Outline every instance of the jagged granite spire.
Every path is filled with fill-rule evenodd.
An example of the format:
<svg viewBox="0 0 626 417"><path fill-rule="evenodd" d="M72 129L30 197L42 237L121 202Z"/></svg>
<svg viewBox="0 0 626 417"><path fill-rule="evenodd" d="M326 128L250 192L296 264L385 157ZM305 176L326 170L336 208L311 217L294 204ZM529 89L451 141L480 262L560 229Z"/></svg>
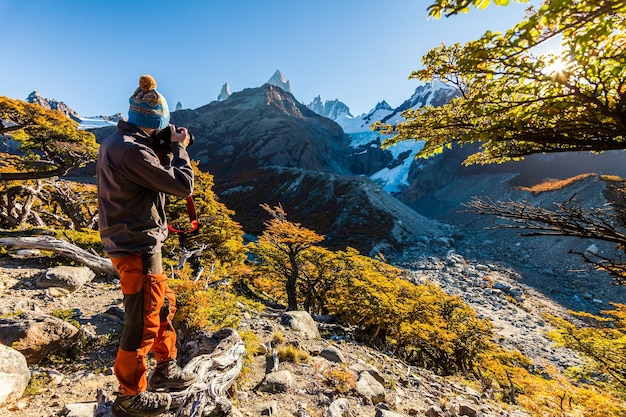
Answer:
<svg viewBox="0 0 626 417"><path fill-rule="evenodd" d="M281 70L276 70L272 77L268 80L266 84L268 84L276 86L282 89L287 92L292 93L290 85L290 83L286 78L280 71Z"/></svg>
<svg viewBox="0 0 626 417"><path fill-rule="evenodd" d="M317 95L311 103L306 106L316 113L320 115L331 119L337 121L341 116L348 117L353 117L350 113L349 107L342 102L337 99L323 102L321 96Z"/></svg>
<svg viewBox="0 0 626 417"><path fill-rule="evenodd" d="M384 100L378 103L377 104L373 110L373 111L378 110L393 110L393 108Z"/></svg>
<svg viewBox="0 0 626 417"><path fill-rule="evenodd" d="M323 103L320 95L319 95L314 98L312 102L307 105L307 107L313 111L318 114L323 115L324 109L324 105Z"/></svg>
<svg viewBox="0 0 626 417"><path fill-rule="evenodd" d="M227 99L231 96L231 91L228 83L225 83L222 87L221 91L217 98L218 101L223 101Z"/></svg>

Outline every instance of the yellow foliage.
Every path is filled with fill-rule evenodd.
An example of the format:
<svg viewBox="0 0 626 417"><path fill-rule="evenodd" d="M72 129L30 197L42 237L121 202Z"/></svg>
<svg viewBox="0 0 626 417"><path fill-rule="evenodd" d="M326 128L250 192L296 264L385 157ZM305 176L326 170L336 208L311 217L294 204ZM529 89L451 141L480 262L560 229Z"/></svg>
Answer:
<svg viewBox="0 0 626 417"><path fill-rule="evenodd" d="M176 294L177 300L177 305L176 318L186 323L189 327L193 327L213 331L223 327L228 327L237 328L240 322L240 318L242 313L238 305L242 300L226 288L214 288L202 289L202 283L192 281L189 279L171 279L169 284Z"/></svg>
<svg viewBox="0 0 626 417"><path fill-rule="evenodd" d="M496 347L493 351L481 356L475 371L483 385L483 390L490 393L498 400L516 404L525 408L536 416L558 416L579 417L625 416L624 400L607 392L603 392L597 387L581 383L574 383L565 375L551 365L541 367L532 364L528 358L516 351L509 351Z"/></svg>
<svg viewBox="0 0 626 417"><path fill-rule="evenodd" d="M344 395L353 391L356 386L357 377L352 371L347 370L342 366L331 366L315 363L313 366L316 375L325 383L333 388L337 392Z"/></svg>
<svg viewBox="0 0 626 417"><path fill-rule="evenodd" d="M602 311L603 317L583 312L572 312L572 314L583 318L595 325L577 325L559 317L547 316L548 320L557 328L548 334L559 345L573 349L583 354L592 368L599 374L603 376L606 382L596 382L607 388L618 392L626 398L626 365L623 360L626 355L626 305L616 303L612 303L614 309Z"/></svg>
<svg viewBox="0 0 626 417"><path fill-rule="evenodd" d="M520 187L520 189L524 191L528 191L534 194L538 194L543 192L559 190L568 186L583 179L596 175L597 174L591 173L587 173L583 174L580 174L576 176L561 180L555 179L549 179L541 183L534 185L530 187Z"/></svg>
<svg viewBox="0 0 626 417"><path fill-rule="evenodd" d="M271 342L273 346L279 345L285 342L285 335L278 331L274 331L273 333Z"/></svg>
<svg viewBox="0 0 626 417"><path fill-rule="evenodd" d="M304 362L306 363L310 362L310 356L307 352L292 345L285 345L287 346L282 346L277 349L277 355L281 361L291 361L296 363L300 363Z"/></svg>
<svg viewBox="0 0 626 417"><path fill-rule="evenodd" d="M1 96L0 101L0 118L3 122L0 126L0 135L7 135L19 143L21 153L18 158L3 159L1 179L17 180L41 178L49 178L55 176L63 176L70 169L95 161L97 153L98 146L92 133L78 129L78 123L58 111L46 109L38 105ZM28 173L28 179L22 175L12 176L12 174L23 174Z"/></svg>
<svg viewBox="0 0 626 417"><path fill-rule="evenodd" d="M241 280L242 275L249 273L244 264L246 255L243 240L243 231L240 225L232 219L233 212L217 200L213 190L213 177L208 173L200 171L194 161L195 183L193 197L200 224L198 231L190 234L182 234L170 233L163 248L164 262L173 268L177 266L183 250L199 252L189 258L186 266L190 267L197 275L202 267L202 282L218 282L222 280L237 281ZM186 207L186 200L170 196L166 208L168 222L178 229L189 229L189 218ZM178 276L184 276L184 272L176 270Z"/></svg>

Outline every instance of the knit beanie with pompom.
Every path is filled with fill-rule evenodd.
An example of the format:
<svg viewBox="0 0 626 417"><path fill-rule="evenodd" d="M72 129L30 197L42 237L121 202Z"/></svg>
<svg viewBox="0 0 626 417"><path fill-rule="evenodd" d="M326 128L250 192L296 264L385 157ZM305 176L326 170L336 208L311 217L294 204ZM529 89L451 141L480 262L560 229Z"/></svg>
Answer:
<svg viewBox="0 0 626 417"><path fill-rule="evenodd" d="M135 125L155 129L162 129L169 125L170 115L168 105L166 99L156 89L157 85L155 79L149 75L141 75L139 82L139 86L132 95L129 100L130 106L128 114L128 122Z"/></svg>

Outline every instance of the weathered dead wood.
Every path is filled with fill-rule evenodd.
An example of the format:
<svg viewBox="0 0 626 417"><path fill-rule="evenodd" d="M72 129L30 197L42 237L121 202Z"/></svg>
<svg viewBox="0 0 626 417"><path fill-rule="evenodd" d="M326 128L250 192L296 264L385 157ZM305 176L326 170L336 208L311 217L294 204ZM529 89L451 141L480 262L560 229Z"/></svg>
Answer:
<svg viewBox="0 0 626 417"><path fill-rule="evenodd" d="M93 270L109 276L116 276L116 272L110 260L91 253L83 249L68 242L48 236L29 236L27 237L8 237L0 238L0 246L11 246L16 248L29 249L38 249L51 251L67 257L78 262L83 264Z"/></svg>
<svg viewBox="0 0 626 417"><path fill-rule="evenodd" d="M181 347L179 351L179 360L185 370L196 373L198 381L185 391L171 392L172 404L169 413L162 416L227 416L232 414L232 405L225 395L226 390L234 383L241 371L246 350L242 341L235 329L225 328L212 334L205 331L196 331L190 334L182 334L181 339ZM110 417L111 399L102 392L98 392L97 399L97 417Z"/></svg>
<svg viewBox="0 0 626 417"><path fill-rule="evenodd" d="M230 404L223 394L234 382L241 371L246 350L242 341L235 329L225 328L212 334L202 331L186 336L181 351L185 353L180 355L181 363L186 363L183 369L196 373L199 381L187 391L194 394L186 393L172 393L172 403L177 405L179 410L185 410L181 415L206 415L207 410L216 413L230 411Z"/></svg>

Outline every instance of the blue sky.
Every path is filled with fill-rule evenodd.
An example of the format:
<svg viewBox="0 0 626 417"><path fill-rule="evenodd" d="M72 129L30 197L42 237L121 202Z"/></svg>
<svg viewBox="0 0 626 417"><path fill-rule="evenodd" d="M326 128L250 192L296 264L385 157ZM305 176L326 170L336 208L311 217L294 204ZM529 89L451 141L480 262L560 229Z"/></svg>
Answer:
<svg viewBox="0 0 626 417"><path fill-rule="evenodd" d="M368 111L383 99L395 108L412 95L419 81L407 79L412 71L420 68L422 56L430 49L443 43L464 42L478 37L487 30L507 30L522 18L527 5L514 3L506 7L491 6L484 10L472 10L470 14L427 21L426 7L431 2L423 0L290 0L191 0L185 1L81 0L0 0L0 95L23 100L36 89L42 96L63 101L84 116L106 115L121 112L125 115L128 108L128 98L137 86L139 76L146 73L153 75L172 109L179 100L185 108L196 108L215 100L223 84L228 82L232 92L263 85L278 68L290 82L293 94L301 103L308 104L319 94L323 100L339 99L349 106L354 116Z"/></svg>

